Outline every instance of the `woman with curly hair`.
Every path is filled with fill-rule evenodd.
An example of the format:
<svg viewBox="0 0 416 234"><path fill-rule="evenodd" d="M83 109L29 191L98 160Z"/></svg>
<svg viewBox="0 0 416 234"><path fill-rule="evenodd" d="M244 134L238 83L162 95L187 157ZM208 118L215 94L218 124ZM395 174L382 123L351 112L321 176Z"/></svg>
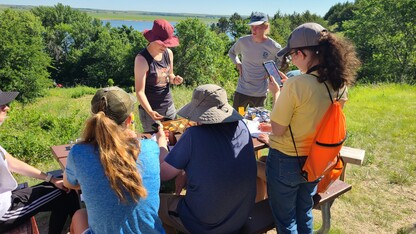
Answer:
<svg viewBox="0 0 416 234"><path fill-rule="evenodd" d="M165 233L158 215L160 179L159 153L167 153L165 136L162 129L157 133L157 143L152 140L138 140L136 134L128 128L132 121L132 113L134 108L135 98L118 87L108 87L97 91L91 102L91 108L93 116L88 119L82 136L82 141L71 149L67 159L67 164L64 176L64 183L68 188L81 189L86 208L75 213L71 226L71 233Z"/></svg>
<svg viewBox="0 0 416 234"><path fill-rule="evenodd" d="M278 56L286 56L286 62L291 60L294 65L299 68L302 74L292 77L285 82L282 91L275 82L270 82L269 87L274 96L274 105L271 115L272 132L269 139L270 149L266 165L267 184L270 203L279 234L290 233L313 233L313 219L312 214L313 202L312 197L316 193L318 180L313 182L307 182L301 174L301 170L305 161L318 125L331 103L326 86L328 87L333 98L340 98L343 105L347 99L347 86L354 83L357 70L360 64L353 46L347 41L334 35L317 23L306 23L299 26L291 33L286 47L278 53ZM291 130L294 136L292 141Z"/></svg>

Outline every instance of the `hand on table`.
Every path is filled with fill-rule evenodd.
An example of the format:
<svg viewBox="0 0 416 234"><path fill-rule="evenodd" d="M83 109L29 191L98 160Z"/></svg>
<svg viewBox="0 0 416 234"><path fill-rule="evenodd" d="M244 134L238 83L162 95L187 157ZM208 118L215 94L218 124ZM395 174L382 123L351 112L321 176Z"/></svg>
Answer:
<svg viewBox="0 0 416 234"><path fill-rule="evenodd" d="M262 132L272 132L272 128L270 123L268 123L262 122L264 123L260 123L258 127L258 129Z"/></svg>

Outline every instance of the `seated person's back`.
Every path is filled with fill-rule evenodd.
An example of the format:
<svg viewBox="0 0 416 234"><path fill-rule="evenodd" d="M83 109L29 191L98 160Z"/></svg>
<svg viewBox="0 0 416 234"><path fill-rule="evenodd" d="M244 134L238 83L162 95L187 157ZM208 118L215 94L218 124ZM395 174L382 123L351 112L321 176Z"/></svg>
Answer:
<svg viewBox="0 0 416 234"><path fill-rule="evenodd" d="M134 97L117 87L108 87L97 91L91 102L91 110L93 114L86 122L81 142L73 147L69 153L64 178L65 186L73 188L80 188L87 208L76 212L71 225L71 233L106 233L111 234L122 233L143 234L156 233L164 233L161 221L158 216L159 202L160 175L159 156L160 151L157 143L151 140L138 140L136 135L129 127L132 123L132 113L135 101ZM166 145L165 135L161 136L160 131L157 135L158 142Z"/></svg>
<svg viewBox="0 0 416 234"><path fill-rule="evenodd" d="M141 150L137 162L137 166L142 176L143 184L147 191L147 197L140 199L137 203L130 200L128 203L122 203L111 187L100 161L97 148L89 144L77 144L71 150L71 156L68 157L67 177L69 182L75 184L75 182L70 180L76 175L76 181L81 185L82 195L85 202L88 213L88 222L91 229L97 233L120 233L136 233L139 231L145 234L152 233L160 233L160 231L153 230L152 226L156 223L162 229L160 221L157 215L159 204L158 196L160 184L159 169L159 150L157 144L152 140L141 140L140 148Z"/></svg>
<svg viewBox="0 0 416 234"><path fill-rule="evenodd" d="M209 116L216 116L202 121L194 117L185 115L195 113L192 109L197 107L191 105L189 111L185 107L180 110L178 114L202 124L187 129L162 163L161 174L162 179L170 179L165 176L164 166L172 167L176 170L184 170L187 178L186 195L179 200L175 210L187 232L192 233L230 233L237 232L247 220L249 213L254 205L256 189L256 164L252 140L248 130L240 115L228 104L218 108L214 108L225 113L224 118L215 119L222 114L205 113ZM204 91L212 91L221 93L216 95L211 93L211 95L222 97L225 92L222 88L212 85L205 85L197 88L193 96L200 89ZM209 102L210 96L198 100L204 102ZM162 221L165 221L162 214ZM226 100L221 103L226 104Z"/></svg>

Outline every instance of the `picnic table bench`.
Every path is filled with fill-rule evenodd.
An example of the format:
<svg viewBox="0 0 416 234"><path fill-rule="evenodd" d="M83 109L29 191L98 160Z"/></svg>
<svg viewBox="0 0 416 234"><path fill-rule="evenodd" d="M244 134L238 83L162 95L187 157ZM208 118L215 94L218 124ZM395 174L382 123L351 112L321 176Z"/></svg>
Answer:
<svg viewBox="0 0 416 234"><path fill-rule="evenodd" d="M330 230L331 222L331 214L330 209L336 198L351 190L352 186L348 184L344 181L347 164L362 165L365 154L365 150L343 146L341 150L341 156L344 162L344 168L339 180L335 181L328 189L326 192L317 194L313 197L314 203L314 209L320 209L322 216L322 227L315 233L322 234L326 234ZM256 203L246 223L241 230L240 233L245 234L251 234L264 233L276 227L275 225L268 199L266 199ZM254 139L253 142L257 150L267 147Z"/></svg>

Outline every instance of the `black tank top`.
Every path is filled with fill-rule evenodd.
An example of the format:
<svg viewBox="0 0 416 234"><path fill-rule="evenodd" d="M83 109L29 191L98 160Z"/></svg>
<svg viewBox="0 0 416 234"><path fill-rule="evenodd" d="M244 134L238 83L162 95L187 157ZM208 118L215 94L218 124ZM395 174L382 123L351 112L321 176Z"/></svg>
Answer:
<svg viewBox="0 0 416 234"><path fill-rule="evenodd" d="M164 109L168 107L173 104L173 99L170 91L168 78L170 73L170 63L169 54L167 50L163 53L161 61L156 61L150 54L146 48L138 53L146 59L149 69L146 74L145 93L146 96L152 109L157 110Z"/></svg>

